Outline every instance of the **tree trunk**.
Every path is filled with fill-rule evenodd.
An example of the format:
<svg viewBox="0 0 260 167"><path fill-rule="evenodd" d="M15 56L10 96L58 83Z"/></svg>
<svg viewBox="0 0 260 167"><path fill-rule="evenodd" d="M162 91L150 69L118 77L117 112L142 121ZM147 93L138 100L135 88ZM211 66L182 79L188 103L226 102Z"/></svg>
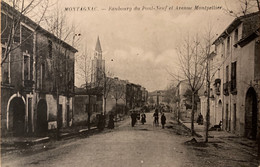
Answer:
<svg viewBox="0 0 260 167"><path fill-rule="evenodd" d="M56 92L57 98L56 102L57 108L57 130L56 137L58 141L60 138L60 127L61 129L60 124L60 114L59 99L59 89L57 85L57 87L56 90L57 88Z"/></svg>
<svg viewBox="0 0 260 167"><path fill-rule="evenodd" d="M210 122L210 108L209 99L210 93L209 95L210 92L209 91L210 89L208 85L207 98L207 106L206 121L206 133L205 138L206 136L205 141L206 142L208 142L208 133Z"/></svg>
<svg viewBox="0 0 260 167"><path fill-rule="evenodd" d="M103 101L103 112L105 116L106 114L106 98L104 98Z"/></svg>
<svg viewBox="0 0 260 167"><path fill-rule="evenodd" d="M210 76L210 71L209 67L210 67L208 59L207 60L207 105L206 120L206 128L205 132L206 130L205 139L206 144L208 141L208 133L210 122L210 100L209 102L210 94L210 78L209 74Z"/></svg>
<svg viewBox="0 0 260 167"><path fill-rule="evenodd" d="M87 111L88 110L87 114L88 112L88 118L87 123L89 131L90 129L90 124L91 110L90 112L91 106L91 97L89 94L89 103Z"/></svg>
<svg viewBox="0 0 260 167"><path fill-rule="evenodd" d="M179 102L177 102L177 120L178 124L180 124L180 120L179 122L180 118L180 109Z"/></svg>
<svg viewBox="0 0 260 167"><path fill-rule="evenodd" d="M115 113L115 115L116 119L115 119L117 123L117 98L116 100Z"/></svg>
<svg viewBox="0 0 260 167"><path fill-rule="evenodd" d="M195 133L194 130L194 114L195 110L194 112L195 108L195 94L196 93L192 92L192 106L191 121L191 134L193 137Z"/></svg>
<svg viewBox="0 0 260 167"><path fill-rule="evenodd" d="M260 10L260 5L259 0L256 0L258 9L259 12Z"/></svg>

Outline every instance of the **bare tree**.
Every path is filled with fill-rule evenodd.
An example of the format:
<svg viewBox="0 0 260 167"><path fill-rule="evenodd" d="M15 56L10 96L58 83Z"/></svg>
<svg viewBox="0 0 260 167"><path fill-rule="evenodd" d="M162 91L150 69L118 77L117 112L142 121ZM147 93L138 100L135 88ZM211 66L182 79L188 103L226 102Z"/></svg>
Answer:
<svg viewBox="0 0 260 167"><path fill-rule="evenodd" d="M112 91L114 83L114 79L112 78L113 74L111 72L107 71L106 70L101 68L97 68L96 70L102 75L97 76L97 77L93 84L92 82L92 87L94 87L99 93L100 91L103 97L103 108L102 106L103 111L102 111L105 116L106 112L106 102L110 92Z"/></svg>
<svg viewBox="0 0 260 167"><path fill-rule="evenodd" d="M46 12L49 6L49 1L47 0L32 0L28 1L22 0L10 0L6 2L4 1L1 2L1 8L5 8L5 12L4 17L2 13L1 14L1 40L2 46L3 44L5 48L2 54L1 64L1 68L8 60L8 57L13 51L21 46L29 39L33 37L34 33L34 32L29 33L26 38L20 39L20 34L19 36L21 25L20 27L20 23L28 19L26 16L32 16L37 14L38 19L32 28L35 30L39 27L40 24L43 20Z"/></svg>
<svg viewBox="0 0 260 167"><path fill-rule="evenodd" d="M242 15L246 15L253 12L258 11L260 11L260 5L259 0L236 0L239 5L239 9L230 9L230 8L226 3L224 10L226 13L234 17L238 17Z"/></svg>
<svg viewBox="0 0 260 167"><path fill-rule="evenodd" d="M222 62L215 64L210 64L210 58L212 53L214 54L216 54L212 52L212 43L215 37L211 24L209 24L209 25L205 32L204 37L204 47L203 47L206 59L205 58L206 68L206 80L207 104L206 121L205 138L205 142L208 142L208 134L210 123L210 86L213 78L216 73L220 67L224 64L225 60Z"/></svg>
<svg viewBox="0 0 260 167"><path fill-rule="evenodd" d="M56 37L61 40L53 41L52 46L54 50L55 56L52 56L51 61L52 61L54 80L54 86L56 89L56 96L57 111L57 115L58 119L61 118L59 111L59 96L63 90L67 96L69 93L69 86L72 85L74 90L74 83L71 83L71 80L74 79L74 73L70 73L71 69L74 71L74 63L70 62L71 56L71 52L68 47L64 47L64 42L74 44L75 37L80 35L74 32L76 31L74 24L68 24L66 15L64 13L59 7L59 1L57 1L54 12L49 14L49 16L44 20L46 24L47 28L47 30L56 36ZM58 120L57 132L57 136L59 137L59 133L61 126Z"/></svg>
<svg viewBox="0 0 260 167"><path fill-rule="evenodd" d="M194 123L195 103L195 95L199 93L198 92L202 86L204 82L206 72L205 63L204 64L205 59L205 55L197 36L196 36L194 41L190 39L189 35L186 40L184 40L181 47L179 47L178 52L180 66L185 80L187 80L188 86L192 93L192 103L191 124L191 134L193 135L195 134L194 127Z"/></svg>
<svg viewBox="0 0 260 167"><path fill-rule="evenodd" d="M86 107L87 112L88 114L87 123L89 130L90 128L90 118L92 114L91 111L91 95L94 95L99 93L95 91L96 90L91 88L91 79L90 81L91 73L91 56L89 56L88 51L86 46L85 45L84 52L84 53L78 55L75 60L76 60L76 70L75 74L78 75L76 76L84 80L84 84L81 85L81 87L86 89L86 94L87 94L89 98L88 105L89 103L88 108Z"/></svg>
<svg viewBox="0 0 260 167"><path fill-rule="evenodd" d="M112 89L114 83L112 82L114 82L113 78L107 76L112 76L112 74L110 73L106 73L104 70L103 74L104 72L103 87L103 110L104 116L106 113L106 103L108 96Z"/></svg>
<svg viewBox="0 0 260 167"><path fill-rule="evenodd" d="M116 118L117 120L117 114L118 114L117 110L118 100L120 99L124 99L125 93L126 93L125 91L125 87L120 81L115 79L114 82L113 86L112 87L112 93L111 93L113 98L115 99L116 103L115 110Z"/></svg>
<svg viewBox="0 0 260 167"><path fill-rule="evenodd" d="M176 103L176 86L172 84L173 85L168 86L165 92L164 98L164 102L165 102L169 105L171 103Z"/></svg>

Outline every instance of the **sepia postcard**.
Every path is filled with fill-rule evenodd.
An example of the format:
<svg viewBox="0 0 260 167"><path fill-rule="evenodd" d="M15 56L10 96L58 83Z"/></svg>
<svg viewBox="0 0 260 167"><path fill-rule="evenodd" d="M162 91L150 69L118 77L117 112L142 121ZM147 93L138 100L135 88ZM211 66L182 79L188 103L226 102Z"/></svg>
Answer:
<svg viewBox="0 0 260 167"><path fill-rule="evenodd" d="M260 0L1 0L1 155L1 166L8 167L132 167L235 167L260 167L260 43L259 39L260 17Z"/></svg>

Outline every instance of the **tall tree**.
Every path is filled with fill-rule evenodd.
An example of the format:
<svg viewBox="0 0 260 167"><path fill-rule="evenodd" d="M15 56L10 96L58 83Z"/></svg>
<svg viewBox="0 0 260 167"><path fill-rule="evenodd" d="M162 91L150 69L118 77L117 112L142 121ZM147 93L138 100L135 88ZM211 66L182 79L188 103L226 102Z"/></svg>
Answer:
<svg viewBox="0 0 260 167"><path fill-rule="evenodd" d="M126 93L125 89L126 90L124 85L119 81L121 80L115 79L112 87L112 97L115 99L116 103L115 110L116 118L117 120L117 114L118 114L117 110L118 100L120 99L124 99L125 93Z"/></svg>
<svg viewBox="0 0 260 167"><path fill-rule="evenodd" d="M79 36L79 34L75 33L76 29L74 24L69 24L67 18L67 17L63 11L59 6L60 6L61 1L58 0L53 8L52 12L50 12L48 16L45 17L45 23L47 28L46 29L60 39L60 40L53 42L52 45L53 49L55 53L55 56L52 56L52 60L51 58L53 68L54 82L54 86L56 90L56 99L58 123L57 126L57 135L59 138L59 133L61 126L62 128L61 114L59 110L60 109L59 104L59 98L60 94L61 94L63 90L67 96L68 95L70 87L72 85L74 90L74 82L71 82L71 80L74 80L74 62L75 61L71 62L71 53L69 49L63 46L64 42L69 43L72 45L76 44L75 43L75 38ZM72 73L69 71L73 71ZM69 112L71 111L66 111Z"/></svg>
<svg viewBox="0 0 260 167"><path fill-rule="evenodd" d="M97 79L93 84L92 82L92 87L94 87L102 94L103 98L103 105L102 109L103 114L106 114L106 105L107 99L109 95L109 94L112 90L114 83L114 79L112 78L113 74L111 72L107 71L106 70L101 68L97 68L98 72L100 72L101 76L97 77Z"/></svg>
<svg viewBox="0 0 260 167"><path fill-rule="evenodd" d="M88 128L90 129L90 119L92 114L91 109L91 95L95 95L99 93L98 92L96 89L92 89L91 86L91 79L90 81L91 73L91 56L89 56L89 54L86 46L85 45L84 52L85 53L79 54L76 58L76 75L79 78L83 79L85 83L80 86L83 88L85 88L87 94L89 98L88 102L88 106L86 103L86 109L88 114L87 121Z"/></svg>
<svg viewBox="0 0 260 167"><path fill-rule="evenodd" d="M187 80L187 82L192 94L192 103L191 124L191 132L193 136L195 134L194 129L194 122L195 102L195 97L198 92L202 86L204 82L206 72L205 63L204 64L205 58L205 54L203 49L201 43L198 38L197 34L196 37L191 40L189 36L184 40L178 51L179 62L181 70L182 73L184 77L183 79Z"/></svg>

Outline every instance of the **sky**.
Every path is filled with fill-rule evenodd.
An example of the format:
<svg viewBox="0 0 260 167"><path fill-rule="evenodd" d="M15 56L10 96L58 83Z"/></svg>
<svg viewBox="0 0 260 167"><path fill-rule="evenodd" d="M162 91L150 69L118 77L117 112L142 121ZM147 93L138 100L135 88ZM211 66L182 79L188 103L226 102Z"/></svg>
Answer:
<svg viewBox="0 0 260 167"><path fill-rule="evenodd" d="M64 11L68 20L68 23L76 26L76 31L81 34L77 42L75 46L79 51L75 57L83 54L86 49L87 55L93 58L97 37L99 36L103 53L103 58L106 62L106 69L116 77L141 85L149 91L160 90L167 88L172 82L174 78L169 73L178 73L178 57L177 50L183 40L188 34L192 36L196 34L203 36L207 28L212 25L215 36L223 32L225 29L235 18L224 12L223 8L228 8L235 11L238 7L237 0L138 0L63 0L59 7ZM212 7L210 6L222 7L218 10L194 10L195 5ZM76 75L75 84L79 86L84 83L84 79L80 75ZM162 10L148 10L148 8L157 8L157 6ZM114 10L119 7L122 8L128 8L128 10ZM88 9L88 6L90 10L78 10L81 8ZM183 9L191 6L192 10ZM77 72L79 60L75 67ZM138 6L141 10L133 10ZM177 11L176 7L183 7ZM70 9L65 12L65 8Z"/></svg>

